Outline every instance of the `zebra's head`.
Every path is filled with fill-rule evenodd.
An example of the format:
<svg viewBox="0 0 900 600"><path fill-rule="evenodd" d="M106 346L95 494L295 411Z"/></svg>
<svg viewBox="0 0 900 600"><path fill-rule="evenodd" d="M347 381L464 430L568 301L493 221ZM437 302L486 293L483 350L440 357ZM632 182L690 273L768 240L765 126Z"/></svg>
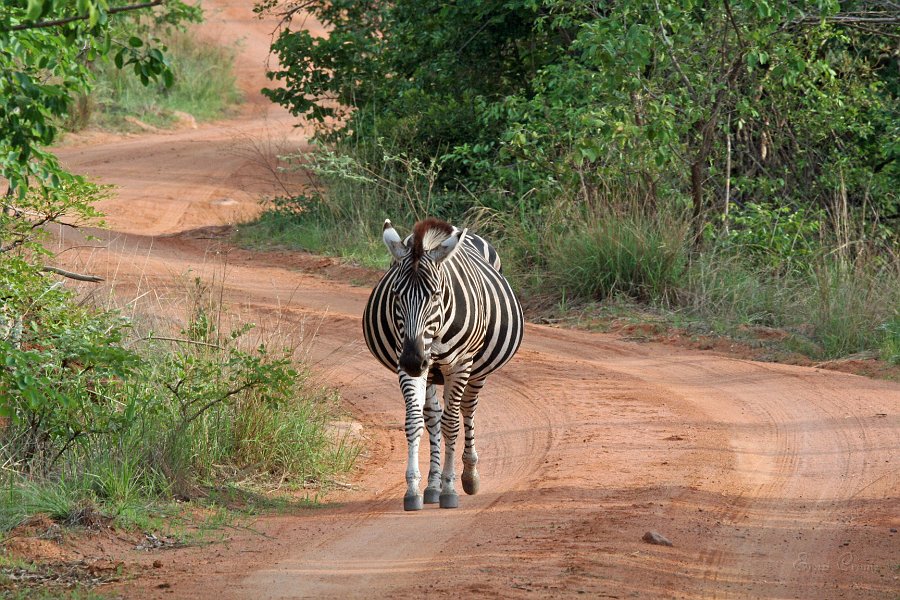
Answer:
<svg viewBox="0 0 900 600"><path fill-rule="evenodd" d="M413 377L419 377L428 370L431 358L431 345L435 335L441 328L447 305L453 297L447 281L447 271L441 266L458 251L466 234L466 229L460 230L443 221L435 219L428 219L416 223L412 234L403 241L388 219L384 222L383 239L391 254L397 274L391 291L394 309L393 314L400 346L398 359L400 368Z"/></svg>

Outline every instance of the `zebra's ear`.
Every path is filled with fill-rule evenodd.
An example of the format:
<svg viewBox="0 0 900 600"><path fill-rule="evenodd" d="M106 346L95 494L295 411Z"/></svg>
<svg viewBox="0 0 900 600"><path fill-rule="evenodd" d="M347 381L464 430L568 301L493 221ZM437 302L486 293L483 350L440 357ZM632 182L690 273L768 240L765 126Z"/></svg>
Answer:
<svg viewBox="0 0 900 600"><path fill-rule="evenodd" d="M452 256L462 247L462 243L467 233L467 229L460 230L455 228L450 237L428 253L429 257L437 263L441 263Z"/></svg>
<svg viewBox="0 0 900 600"><path fill-rule="evenodd" d="M390 221L386 219L383 228L383 240L391 254L394 260L398 261L405 257L408 252L408 248L404 244L399 235L393 227Z"/></svg>

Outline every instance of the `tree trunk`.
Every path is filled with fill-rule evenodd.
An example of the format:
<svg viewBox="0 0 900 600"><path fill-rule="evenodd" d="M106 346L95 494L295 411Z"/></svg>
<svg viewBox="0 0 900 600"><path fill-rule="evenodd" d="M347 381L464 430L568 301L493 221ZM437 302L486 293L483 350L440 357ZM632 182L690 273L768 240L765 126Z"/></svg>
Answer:
<svg viewBox="0 0 900 600"><path fill-rule="evenodd" d="M691 166L691 192L693 205L692 224L694 231L693 245L698 245L701 239L703 229L705 209L703 197L703 180L705 172L705 167L706 155L700 152Z"/></svg>

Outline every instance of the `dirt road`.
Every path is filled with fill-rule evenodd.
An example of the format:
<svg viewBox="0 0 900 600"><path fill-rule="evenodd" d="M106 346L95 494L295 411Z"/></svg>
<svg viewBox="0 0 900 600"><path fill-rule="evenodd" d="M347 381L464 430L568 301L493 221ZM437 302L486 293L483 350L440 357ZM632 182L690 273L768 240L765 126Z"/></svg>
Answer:
<svg viewBox="0 0 900 600"><path fill-rule="evenodd" d="M162 134L90 137L71 141L61 152L65 165L118 187L118 194L102 206L111 229L97 246L64 253L65 264L109 277L135 310L164 314L178 309L184 275L223 279L231 313L287 330L317 330L308 351L325 378L340 389L349 412L362 424L368 447L350 490L336 493L324 507L290 515L264 517L226 543L155 554L162 565L118 590L128 598L382 598L433 597L760 598L896 598L900 590L900 385L822 370L737 360L652 344L634 344L603 335L529 325L520 355L488 383L478 414L481 493L461 500L460 509L403 513L405 454L402 403L395 379L364 350L359 321L369 288L339 281L343 269L326 259L298 253L253 253L226 246L215 227L256 212L258 197L278 191L272 155L304 141L289 115L258 97L272 24L255 20L246 1L214 0L207 33L224 41L242 38L238 69L249 103L233 120ZM641 537L652 529L672 540L673 547L646 544ZM70 232L60 232L61 248L77 241Z"/></svg>

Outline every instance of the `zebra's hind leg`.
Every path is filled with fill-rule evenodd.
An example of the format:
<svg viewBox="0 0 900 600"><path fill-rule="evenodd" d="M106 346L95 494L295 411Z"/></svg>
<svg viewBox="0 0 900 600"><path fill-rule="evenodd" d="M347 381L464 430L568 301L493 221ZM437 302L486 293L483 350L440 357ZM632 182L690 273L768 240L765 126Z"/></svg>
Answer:
<svg viewBox="0 0 900 600"><path fill-rule="evenodd" d="M437 389L433 383L427 386L424 408L425 424L429 434L430 448L430 466L428 476L428 483L424 493L424 503L429 504L438 503L441 490L441 419L442 411L437 394Z"/></svg>
<svg viewBox="0 0 900 600"><path fill-rule="evenodd" d="M405 431L408 443L408 463L406 473L407 491L404 497L404 510L408 511L419 510L423 508L422 496L418 493L421 477L418 464L419 446L424 425L423 410L425 399L426 378L422 376L413 378L403 371L399 371L400 386L403 394L406 407L406 414Z"/></svg>
<svg viewBox="0 0 900 600"><path fill-rule="evenodd" d="M458 508L458 494L455 489L455 446L459 428L459 415L460 401L468 381L471 364L457 365L452 373L445 373L444 394L444 408L441 421L441 431L445 444L444 466L441 477L441 490L439 501L441 508Z"/></svg>
<svg viewBox="0 0 900 600"><path fill-rule="evenodd" d="M474 417L477 406L478 396L485 383L484 378L473 381L469 381L461 401L461 410L463 418L465 437L465 446L463 454L464 467L461 479L464 491L470 495L477 494L480 484L480 479L476 466L479 459L474 445L475 439Z"/></svg>

